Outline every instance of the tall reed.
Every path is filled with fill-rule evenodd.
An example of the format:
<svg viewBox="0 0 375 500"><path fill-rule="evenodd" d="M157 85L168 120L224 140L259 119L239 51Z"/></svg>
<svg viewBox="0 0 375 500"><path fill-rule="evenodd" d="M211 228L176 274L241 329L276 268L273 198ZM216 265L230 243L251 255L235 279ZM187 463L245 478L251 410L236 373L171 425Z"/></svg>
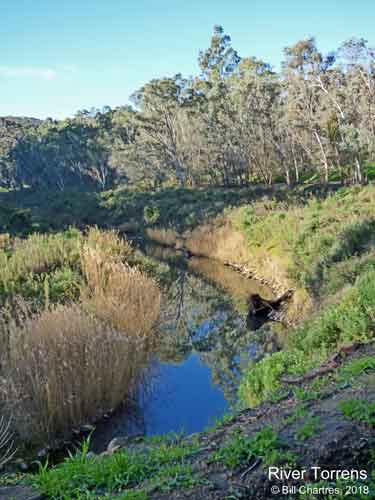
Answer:
<svg viewBox="0 0 375 500"><path fill-rule="evenodd" d="M0 331L3 348L0 370L2 378L0 382L1 398L13 415L17 430L22 438L48 442L55 438L67 436L73 427L90 421L104 412L116 407L135 391L145 369L159 318L161 297L157 283L137 269L129 266L126 262L132 251L130 245L113 231L102 232L93 227L84 238L79 235L77 262L82 278L79 303L48 305L37 313L19 298L17 308L13 303L7 318L0 326ZM37 261L44 265L65 258L60 245L51 260L43 257L43 251L35 251L34 268Z"/></svg>
<svg viewBox="0 0 375 500"><path fill-rule="evenodd" d="M147 361L147 350L142 339L125 335L82 309L78 305L60 306L44 311L37 316L28 318L21 327L12 324L8 325L10 352L4 371L5 377L3 388L9 409L13 413L19 434L24 438L29 439L31 435L49 441L55 436L64 436L75 426L90 421L95 417L117 406L134 391Z"/></svg>

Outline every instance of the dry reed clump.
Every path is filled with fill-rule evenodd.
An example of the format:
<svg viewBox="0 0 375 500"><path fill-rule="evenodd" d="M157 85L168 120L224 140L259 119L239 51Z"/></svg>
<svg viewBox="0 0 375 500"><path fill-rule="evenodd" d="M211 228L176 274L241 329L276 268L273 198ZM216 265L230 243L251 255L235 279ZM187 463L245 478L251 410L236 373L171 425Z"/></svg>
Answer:
<svg viewBox="0 0 375 500"><path fill-rule="evenodd" d="M69 434L73 427L89 421L118 405L136 389L146 366L150 352L149 345L154 336L160 312L161 295L157 284L137 269L133 269L124 262L132 252L131 246L114 231L103 232L93 227L83 239L80 235L76 248L78 252L77 263L85 283L81 290L80 304L50 306L33 315L22 300L14 300L0 326L0 339L4 347L0 359L0 369L2 378L0 382L1 399L6 403L8 411L14 415L17 430L21 438L49 442L55 437ZM56 252L49 262L56 262L63 247L57 245ZM32 260L45 265L47 259Z"/></svg>
<svg viewBox="0 0 375 500"><path fill-rule="evenodd" d="M159 227L161 228L146 228L146 233L148 237L152 240L164 245L170 246L174 246L178 240L179 240L180 236L177 230L170 228L165 228Z"/></svg>
<svg viewBox="0 0 375 500"><path fill-rule="evenodd" d="M118 232L114 230L103 231L96 227L89 228L89 230L85 239L84 247L89 247L99 253L100 253L102 259L107 259L112 261L123 262L127 260L132 254L133 250L130 243L125 238L120 236Z"/></svg>
<svg viewBox="0 0 375 500"><path fill-rule="evenodd" d="M28 440L32 437L49 442L56 436L62 437L70 432L73 427L86 422L117 406L135 390L147 361L147 350L142 339L125 335L109 325L105 324L76 305L60 306L47 310L34 317L30 316L21 327L14 324L7 324L10 350L6 365L2 368L3 376L3 394L10 412L14 415L17 430L21 437Z"/></svg>
<svg viewBox="0 0 375 500"><path fill-rule="evenodd" d="M101 320L111 325L120 331L130 335L146 338L150 338L159 319L161 302L161 293L155 281L136 268L132 268L127 264L122 262L124 257L123 252L130 251L130 245L123 250L124 243L115 232L110 232L98 234L94 232L89 234L87 243L81 251L81 268L86 284L81 290L81 302L84 308L92 313ZM100 242L93 246L92 241ZM107 251L112 245L112 252Z"/></svg>

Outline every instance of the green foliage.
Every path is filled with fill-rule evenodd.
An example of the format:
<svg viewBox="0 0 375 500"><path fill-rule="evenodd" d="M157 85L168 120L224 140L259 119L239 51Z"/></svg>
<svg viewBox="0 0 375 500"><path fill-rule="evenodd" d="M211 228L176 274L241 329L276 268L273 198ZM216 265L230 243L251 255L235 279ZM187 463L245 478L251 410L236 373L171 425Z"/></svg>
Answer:
<svg viewBox="0 0 375 500"><path fill-rule="evenodd" d="M146 205L143 210L144 218L144 222L145 220L146 224L151 225L156 224L160 217L160 212L157 206L152 206Z"/></svg>
<svg viewBox="0 0 375 500"><path fill-rule="evenodd" d="M285 451L285 447L277 434L271 427L267 426L250 438L244 436L241 431L235 433L233 437L212 456L212 460L224 463L228 468L235 469L257 459L261 459L265 465L271 465L279 463L286 463L291 464L295 462L294 456L290 452Z"/></svg>
<svg viewBox="0 0 375 500"><path fill-rule="evenodd" d="M339 404L340 409L346 418L373 426L375 425L375 401L370 402L366 400L362 399L351 399L342 401Z"/></svg>
<svg viewBox="0 0 375 500"><path fill-rule="evenodd" d="M309 365L309 360L304 353L298 350L284 350L267 356L257 363L248 367L243 376L239 390L239 395L241 399L248 406L253 407L258 405L265 400L276 400L283 396L284 392L280 377L287 374L298 374L305 371Z"/></svg>
<svg viewBox="0 0 375 500"><path fill-rule="evenodd" d="M344 379L356 378L366 372L375 370L375 356L365 356L358 359L355 359L345 364L340 371L340 376Z"/></svg>
<svg viewBox="0 0 375 500"><path fill-rule="evenodd" d="M52 234L47 236L35 234L24 240L10 240L7 246L0 248L0 304L4 304L7 299L16 295L22 296L40 306L47 301L56 302L62 302L77 298L81 279L79 273L79 254L83 236L73 228L63 233Z"/></svg>
<svg viewBox="0 0 375 500"><path fill-rule="evenodd" d="M49 468L48 463L40 466L39 473L31 477L31 481L43 494L56 499L81 499L84 494L92 495L107 492L111 495L123 492L124 498L136 498L140 500L146 498L148 490L168 491L177 487L190 487L197 483L189 464L184 461L197 449L195 445L173 444L164 440L160 445L154 446L145 452L139 451L121 450L106 458L89 455L89 440L84 443L81 450L68 458L61 464L53 468Z"/></svg>
<svg viewBox="0 0 375 500"><path fill-rule="evenodd" d="M45 235L36 233L31 235L25 239L11 238L5 235L0 243L0 305L4 305L9 298L20 296L29 301L38 307L52 303L62 303L77 300L83 283L81 264L81 254L83 247L87 245L99 251L109 259L119 258L123 261L131 261L133 251L126 239L115 238L109 239L102 238L103 232L93 229L85 236L78 230L71 228L63 232ZM105 248L98 247L104 244Z"/></svg>
<svg viewBox="0 0 375 500"><path fill-rule="evenodd" d="M293 191L289 200L275 199L273 203L267 200L258 201L240 210L237 215L237 224L245 233L251 246L260 247L282 261L288 271L289 276L296 286L305 288L311 293L320 295L337 291L347 284L352 284L359 275L374 268L375 232L375 224L373 216L375 208L375 191L372 186L364 188L343 188L321 200L318 196L309 197L306 191Z"/></svg>
<svg viewBox="0 0 375 500"><path fill-rule="evenodd" d="M307 321L290 333L284 350L273 354L265 358L255 365L248 368L242 381L239 392L241 398L248 406L257 406L260 402L279 396L283 387L281 380L283 376L303 374L323 363L331 353L343 346L358 342L368 342L374 338L375 324L374 308L375 304L375 271L370 271L358 279L354 286L347 290L340 303L329 306L315 319Z"/></svg>
<svg viewBox="0 0 375 500"><path fill-rule="evenodd" d="M296 438L300 441L304 441L309 439L315 435L319 430L321 426L321 421L320 417L315 417L313 416L308 419L301 427L299 427L296 433Z"/></svg>

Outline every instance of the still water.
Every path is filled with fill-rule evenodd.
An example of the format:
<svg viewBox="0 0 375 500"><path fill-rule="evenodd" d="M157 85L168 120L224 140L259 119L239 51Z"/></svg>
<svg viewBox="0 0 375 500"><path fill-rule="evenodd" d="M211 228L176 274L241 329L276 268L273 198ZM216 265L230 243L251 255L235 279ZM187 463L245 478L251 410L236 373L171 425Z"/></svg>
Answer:
<svg viewBox="0 0 375 500"><path fill-rule="evenodd" d="M165 299L166 306L160 331L160 339L153 357L153 362L142 394L134 403L133 408L117 412L105 425L99 425L93 437L93 445L98 451L114 437L131 434L151 435L172 432L191 433L201 431L212 424L236 405L239 380L243 369L266 350L272 350L274 340L271 331L266 327L261 331L253 332L246 329L246 301L250 294L255 293L272 299L272 290L254 280L247 279L232 269L215 260L201 257L187 257L182 253L153 244L146 244L143 249L146 254L168 265L174 274L173 284L166 294Z"/></svg>

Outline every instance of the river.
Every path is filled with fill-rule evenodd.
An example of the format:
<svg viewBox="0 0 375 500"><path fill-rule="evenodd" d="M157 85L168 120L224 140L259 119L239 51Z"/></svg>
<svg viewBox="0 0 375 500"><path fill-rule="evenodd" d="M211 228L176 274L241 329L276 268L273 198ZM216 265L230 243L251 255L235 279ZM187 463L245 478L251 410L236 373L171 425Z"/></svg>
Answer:
<svg viewBox="0 0 375 500"><path fill-rule="evenodd" d="M142 390L136 400L115 413L109 420L97 426L92 443L94 451L101 451L112 438L131 434L153 435L174 432L195 433L203 430L237 406L237 392L242 370L264 353L275 349L275 337L268 325L254 333L246 328L246 301L250 294L257 293L268 298L274 297L271 289L255 280L248 279L229 267L213 259L191 256L153 243L143 244L142 250L145 254L170 266L175 274L173 284L166 293L165 307L156 350Z"/></svg>

